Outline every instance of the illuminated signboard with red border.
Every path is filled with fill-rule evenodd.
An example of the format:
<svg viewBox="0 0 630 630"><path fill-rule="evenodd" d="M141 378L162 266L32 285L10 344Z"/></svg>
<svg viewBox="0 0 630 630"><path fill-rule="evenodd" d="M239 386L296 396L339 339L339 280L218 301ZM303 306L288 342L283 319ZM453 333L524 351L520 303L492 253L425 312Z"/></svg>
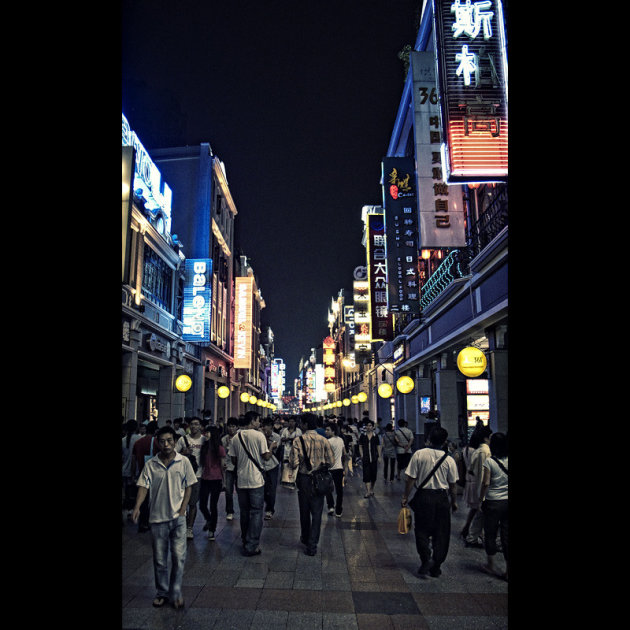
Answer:
<svg viewBox="0 0 630 630"><path fill-rule="evenodd" d="M443 140L442 148L447 183L504 181L508 174L507 68L503 13L501 0L433 0L434 30L436 37L438 77Z"/></svg>
<svg viewBox="0 0 630 630"><path fill-rule="evenodd" d="M388 313L387 304L387 261L385 243L385 231L384 218L383 214L367 213L368 230L367 237L367 253L371 319L371 341L382 340L392 340L393 334L392 314Z"/></svg>

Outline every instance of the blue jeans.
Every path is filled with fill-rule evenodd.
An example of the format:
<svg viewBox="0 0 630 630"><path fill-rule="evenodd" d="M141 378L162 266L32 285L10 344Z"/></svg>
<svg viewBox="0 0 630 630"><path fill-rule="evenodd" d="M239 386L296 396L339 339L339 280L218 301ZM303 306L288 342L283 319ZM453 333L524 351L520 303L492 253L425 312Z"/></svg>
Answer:
<svg viewBox="0 0 630 630"><path fill-rule="evenodd" d="M182 582L187 549L186 534L186 515L168 521L150 524L153 540L153 557L155 584L157 591L157 597L168 597L171 602L182 598ZM169 577L168 564L169 551L171 559L171 569Z"/></svg>
<svg viewBox="0 0 630 630"><path fill-rule="evenodd" d="M264 485L257 488L237 488L237 491L240 513L241 536L243 545L245 551L251 553L256 551L259 545L263 524L264 489Z"/></svg>

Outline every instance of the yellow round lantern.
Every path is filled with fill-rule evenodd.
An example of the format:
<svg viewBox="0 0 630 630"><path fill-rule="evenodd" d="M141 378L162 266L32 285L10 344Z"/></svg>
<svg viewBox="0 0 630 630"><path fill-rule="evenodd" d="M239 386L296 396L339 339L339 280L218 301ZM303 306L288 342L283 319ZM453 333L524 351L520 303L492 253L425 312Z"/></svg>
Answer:
<svg viewBox="0 0 630 630"><path fill-rule="evenodd" d="M343 405L342 401L337 401L336 404L337 407L341 407Z"/></svg>
<svg viewBox="0 0 630 630"><path fill-rule="evenodd" d="M245 393L247 392L242 392L244 393L241 393L240 398L241 402L245 403L249 402L249 394Z"/></svg>
<svg viewBox="0 0 630 630"><path fill-rule="evenodd" d="M402 376L397 380L396 385L397 389L402 393L407 394L414 390L414 382L412 378L408 376Z"/></svg>
<svg viewBox="0 0 630 630"><path fill-rule="evenodd" d="M390 398L393 392L392 386L388 383L382 383L378 388L378 395L382 398Z"/></svg>
<svg viewBox="0 0 630 630"><path fill-rule="evenodd" d="M182 392L186 392L191 388L192 384L192 380L187 374L183 374L178 376L175 382L175 386L178 391Z"/></svg>
<svg viewBox="0 0 630 630"><path fill-rule="evenodd" d="M362 391L357 396L359 402L366 402L367 398L367 394L366 393Z"/></svg>
<svg viewBox="0 0 630 630"><path fill-rule="evenodd" d="M258 400L256 396L252 395L250 396L249 397L248 402L253 405L256 404L257 400Z"/></svg>
<svg viewBox="0 0 630 630"><path fill-rule="evenodd" d="M346 398L344 398L342 402L343 406L349 406L351 403L350 399Z"/></svg>
<svg viewBox="0 0 630 630"><path fill-rule="evenodd" d="M358 397L357 395L353 395L352 397L351 395L351 401L353 404L357 404L359 401Z"/></svg>
<svg viewBox="0 0 630 630"><path fill-rule="evenodd" d="M223 399L228 397L230 393L230 391L228 387L224 385L220 386L217 390L217 395L221 398Z"/></svg>
<svg viewBox="0 0 630 630"><path fill-rule="evenodd" d="M487 362L485 355L479 348L469 346L460 351L457 357L457 366L461 373L469 377L476 377L481 375L486 370Z"/></svg>

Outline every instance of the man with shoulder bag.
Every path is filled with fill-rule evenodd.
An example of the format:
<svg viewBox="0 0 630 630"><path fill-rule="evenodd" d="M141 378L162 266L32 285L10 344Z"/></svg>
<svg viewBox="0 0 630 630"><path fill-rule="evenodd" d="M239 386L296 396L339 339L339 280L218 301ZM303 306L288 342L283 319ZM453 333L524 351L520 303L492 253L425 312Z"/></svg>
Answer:
<svg viewBox="0 0 630 630"><path fill-rule="evenodd" d="M456 498L457 496L456 483L458 476L456 461L443 450L449 433L443 428L435 427L430 433L428 446L415 452L406 470L406 484L401 504L404 508L407 503L414 513L414 529L417 551L422 562L418 572L423 579L427 574L437 578L441 573L441 565L445 560L448 552L451 526L451 511L455 512L457 508ZM412 499L408 502L409 494L415 486L416 491Z"/></svg>
<svg viewBox="0 0 630 630"><path fill-rule="evenodd" d="M305 553L313 557L316 553L320 534L322 514L326 493L326 487L318 491L314 488L314 479L313 475L331 468L335 462L334 454L329 442L326 438L317 433L317 417L311 413L306 413L302 415L303 435L293 441L289 458L289 464L293 469L297 469L296 485L298 490L298 498L300 515L301 535L300 540L305 546Z"/></svg>

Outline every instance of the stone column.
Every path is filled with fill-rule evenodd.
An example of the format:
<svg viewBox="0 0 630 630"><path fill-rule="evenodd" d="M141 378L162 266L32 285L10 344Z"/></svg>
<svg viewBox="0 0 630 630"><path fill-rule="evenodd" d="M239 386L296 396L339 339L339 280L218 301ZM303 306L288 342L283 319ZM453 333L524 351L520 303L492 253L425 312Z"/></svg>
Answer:
<svg viewBox="0 0 630 630"><path fill-rule="evenodd" d="M448 439L456 441L458 438L458 419L457 370L454 366L450 353L443 353L438 361L438 369L435 375L436 379L436 388L437 406L440 413L440 425L448 431Z"/></svg>
<svg viewBox="0 0 630 630"><path fill-rule="evenodd" d="M172 420L179 415L174 415L175 402L174 397L175 365L170 366L161 366L159 370L158 410L158 426L163 426L168 419ZM183 407L183 402L176 408Z"/></svg>

